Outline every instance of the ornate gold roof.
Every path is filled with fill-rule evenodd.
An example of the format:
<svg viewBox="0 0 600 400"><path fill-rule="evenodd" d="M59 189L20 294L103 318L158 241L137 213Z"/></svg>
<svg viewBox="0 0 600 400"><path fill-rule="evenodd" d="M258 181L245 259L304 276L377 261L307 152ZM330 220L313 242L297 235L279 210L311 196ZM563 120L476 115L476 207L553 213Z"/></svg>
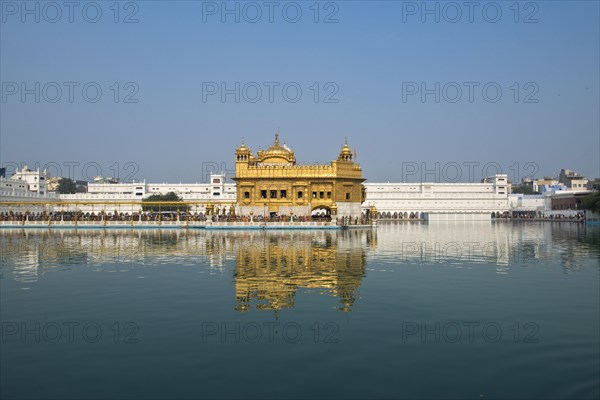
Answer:
<svg viewBox="0 0 600 400"><path fill-rule="evenodd" d="M342 148L341 153L342 154L349 155L353 154L351 152L351 150L347 143L346 142Z"/></svg>
<svg viewBox="0 0 600 400"><path fill-rule="evenodd" d="M280 144L278 134L276 134L274 144L270 146L267 150L263 151L259 151L257 154L258 158L258 162L265 163L269 163L276 164L281 163L286 164L290 163L295 164L295 155L292 149L288 147L285 143L282 145Z"/></svg>
<svg viewBox="0 0 600 400"><path fill-rule="evenodd" d="M344 145L342 147L340 153L338 157L338 161L352 161L352 152L346 141Z"/></svg>
<svg viewBox="0 0 600 400"><path fill-rule="evenodd" d="M237 148L236 149L236 153L239 154L249 154L251 153L251 149L245 145L244 140L242 137L242 142L240 146Z"/></svg>

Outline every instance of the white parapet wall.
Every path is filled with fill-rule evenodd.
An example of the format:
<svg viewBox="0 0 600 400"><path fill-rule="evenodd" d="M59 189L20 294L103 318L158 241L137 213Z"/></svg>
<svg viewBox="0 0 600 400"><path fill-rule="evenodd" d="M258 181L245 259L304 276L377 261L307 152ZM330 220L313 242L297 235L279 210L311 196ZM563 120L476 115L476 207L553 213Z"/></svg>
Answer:
<svg viewBox="0 0 600 400"><path fill-rule="evenodd" d="M430 223L443 222L492 222L491 213L449 213L430 213L426 214L426 218Z"/></svg>
<svg viewBox="0 0 600 400"><path fill-rule="evenodd" d="M360 217L362 212L361 207L361 203L357 202L337 202L337 217L351 217L353 218Z"/></svg>

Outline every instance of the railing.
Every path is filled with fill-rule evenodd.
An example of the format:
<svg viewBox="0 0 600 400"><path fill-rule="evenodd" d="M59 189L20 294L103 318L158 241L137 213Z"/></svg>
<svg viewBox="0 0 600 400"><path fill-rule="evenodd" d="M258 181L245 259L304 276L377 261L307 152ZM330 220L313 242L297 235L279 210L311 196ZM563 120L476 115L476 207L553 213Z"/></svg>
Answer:
<svg viewBox="0 0 600 400"><path fill-rule="evenodd" d="M151 221L127 220L69 220L37 219L33 220L25 219L12 219L10 220L0 220L0 227L78 227L167 227L176 227L180 228L193 227L205 227L205 221L182 220L166 221L155 220Z"/></svg>
<svg viewBox="0 0 600 400"><path fill-rule="evenodd" d="M207 221L205 226L209 228L212 227L218 228L223 227L254 227L258 228L265 227L279 227L283 228L304 227L335 227L339 226L335 222L329 221L266 221L225 221Z"/></svg>
<svg viewBox="0 0 600 400"><path fill-rule="evenodd" d="M83 228L87 227L102 228L120 228L125 227L137 228L152 227L177 228L212 227L279 227L283 228L288 227L334 227L339 226L333 221L268 221L196 221L185 220L173 221L162 221L158 220L150 221L100 220L91 221L81 220L54 220L50 219L42 220L15 219L0 221L0 227L33 227L37 228L44 227L62 227Z"/></svg>

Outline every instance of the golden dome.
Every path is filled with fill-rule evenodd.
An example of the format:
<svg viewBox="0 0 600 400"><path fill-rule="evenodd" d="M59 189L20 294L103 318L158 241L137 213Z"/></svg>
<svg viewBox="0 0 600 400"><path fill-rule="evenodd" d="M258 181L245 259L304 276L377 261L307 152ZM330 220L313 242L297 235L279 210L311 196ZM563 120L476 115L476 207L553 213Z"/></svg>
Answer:
<svg viewBox="0 0 600 400"><path fill-rule="evenodd" d="M352 152L346 141L346 142L342 147L340 153L338 157L338 160L343 161L351 161L352 159Z"/></svg>
<svg viewBox="0 0 600 400"><path fill-rule="evenodd" d="M249 152L251 151L249 147L246 146L244 142L244 138L242 138L242 142L241 145L235 150L238 152L242 151L243 152Z"/></svg>
<svg viewBox="0 0 600 400"><path fill-rule="evenodd" d="M239 161L247 161L252 159L253 158L252 153L250 148L245 145L243 138L242 139L242 144L237 148L236 149L236 162Z"/></svg>
<svg viewBox="0 0 600 400"><path fill-rule="evenodd" d="M280 163L295 163L295 156L293 150L284 143L283 145L280 144L278 134L276 134L274 144L264 151L260 153L261 162Z"/></svg>

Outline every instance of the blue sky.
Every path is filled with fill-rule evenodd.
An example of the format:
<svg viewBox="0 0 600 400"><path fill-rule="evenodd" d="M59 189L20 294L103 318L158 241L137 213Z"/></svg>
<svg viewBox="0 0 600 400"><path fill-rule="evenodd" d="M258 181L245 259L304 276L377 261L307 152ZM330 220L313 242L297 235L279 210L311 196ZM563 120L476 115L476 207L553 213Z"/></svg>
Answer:
<svg viewBox="0 0 600 400"><path fill-rule="evenodd" d="M203 181L211 168L233 170L234 150L242 139L255 150L269 146L276 130L296 152L298 162L328 162L335 158L347 136L368 181L475 181L499 168L514 181L533 173L538 177L558 174L561 168L569 168L591 177L600 176L599 70L599 1L587 1L494 2L476 2L471 21L465 2L403 2L353 1L325 2L273 2L272 23L263 2L193 2L140 1L119 3L116 16L114 2L77 2L71 23L68 9L61 5L61 16L44 2L26 2L31 10L39 9L39 15L23 13L23 2L2 2L0 70L2 84L0 157L9 168L17 163L61 166L62 175L68 175L70 164L76 178L101 174L155 181ZM238 22L235 14L220 15L224 8L239 9ZM420 14L426 8L439 11L439 22L434 14ZM233 91L221 99L221 84ZM73 88L73 102L69 100L68 85ZM103 94L93 103L98 86ZM33 90L22 99L22 88ZM138 23L123 23L128 15ZM303 14L293 23L298 8ZM269 101L269 87L273 88L273 99ZM422 98L422 87L431 91ZM99 8L98 22L91 22ZM296 98L298 86L303 94Z"/></svg>

